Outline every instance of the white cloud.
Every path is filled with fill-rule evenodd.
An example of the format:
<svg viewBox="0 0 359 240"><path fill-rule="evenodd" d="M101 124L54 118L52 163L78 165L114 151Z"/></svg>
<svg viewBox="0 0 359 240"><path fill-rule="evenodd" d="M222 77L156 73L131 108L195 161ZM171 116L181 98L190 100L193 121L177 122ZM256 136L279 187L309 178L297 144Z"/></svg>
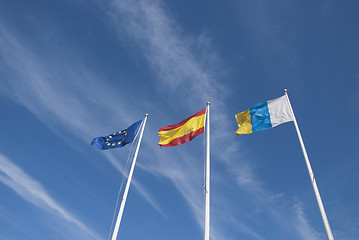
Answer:
<svg viewBox="0 0 359 240"><path fill-rule="evenodd" d="M217 95L222 86L214 78L211 71L215 72L207 65L202 65L200 56L191 52L199 45L209 45L201 43L206 39L202 34L196 38L188 36L182 31L180 26L169 16L164 5L158 1L148 1L144 0L132 1L117 1L113 1L114 8L109 11L114 21L119 34L126 33L129 39L133 41L143 54L151 68L158 78L161 85L166 87L169 95L175 95L188 100L187 104L192 107L194 101L201 101L204 107L206 102L216 98L216 104L221 102ZM209 56L216 55L213 49L205 48L207 62ZM215 56L213 62L217 62Z"/></svg>
<svg viewBox="0 0 359 240"><path fill-rule="evenodd" d="M230 218L231 221L239 231L245 233L245 234L250 236L256 239L262 240L266 239L265 238L256 233L257 232L246 224L239 222L235 219L234 218Z"/></svg>
<svg viewBox="0 0 359 240"><path fill-rule="evenodd" d="M26 43L21 37L16 35L0 24L0 33L4 36L0 41L0 55L8 68L11 72L4 80L4 84L0 85L0 90L6 93L9 98L24 106L45 124L57 134L61 136L62 132L57 129L63 129L71 133L87 144L91 141L93 137L101 135L109 130L103 126L104 116L111 116L108 121L121 125L127 124L135 119L127 102L119 97L121 96L104 82L97 80L96 73L79 64L64 62L67 58L58 53L56 63L47 60L52 56L40 57L40 54L31 52ZM146 190L138 183L134 181L134 186L139 188L139 191L148 202L158 211L163 214L157 204ZM121 172L123 171L122 166L118 163L115 152L103 152L104 156ZM115 106L112 105L108 107L108 98L117 103ZM77 58L76 53L74 53L73 58ZM50 38L50 34L46 37Z"/></svg>
<svg viewBox="0 0 359 240"><path fill-rule="evenodd" d="M310 226L310 223L306 217L301 203L297 202L293 205L293 209L295 217L295 223L294 225L297 230L298 234L300 235L302 239L311 240L323 239L323 237Z"/></svg>
<svg viewBox="0 0 359 240"><path fill-rule="evenodd" d="M7 31L8 41L4 43L2 50L10 46L16 49L15 54L5 51L3 51L8 64L12 69L18 75L16 80L10 79L5 79L14 90L7 93L14 100L25 107L52 129L56 129L60 126L78 136L80 140L85 141L91 138L89 129L93 129L93 126L101 126L100 121L91 111L97 106L106 105L107 98L115 99L117 106L122 111L113 111L113 109L101 109L108 112L119 121L128 122L126 117L131 118L131 114L126 109L126 104L122 105L116 94L103 84L93 81L93 74L87 72L79 66L74 67L64 66L68 71L66 75L55 79L52 75L57 72L39 59L34 54L29 51L15 38ZM45 206L41 201L45 201L50 210L54 210L68 221L77 225L81 230L88 231L88 235L92 238L99 239L95 234L90 232L83 224L69 214L47 195L41 185L34 181L29 181L30 177L24 174L21 175L26 177L21 182L15 181L20 179L12 179L0 176L0 181L9 186L25 199L40 207ZM131 183L147 201L159 212L163 215L160 209L152 197L142 185L135 180ZM122 167L118 162L118 157L112 152L103 152L107 159L121 172L123 171ZM92 100L92 109L90 109L77 95L86 93L86 100ZM14 167L5 169L8 171L16 169L15 165ZM120 117L113 116L119 112L122 113ZM11 176L16 177L21 170ZM98 134L105 132L102 128ZM4 84L2 90L7 91ZM71 85L70 89L65 85ZM21 185L26 182L28 185ZM82 78L82 82L77 80Z"/></svg>
<svg viewBox="0 0 359 240"><path fill-rule="evenodd" d="M55 200L50 196L41 184L32 178L28 175L20 168L3 155L0 155L0 182L6 185L13 190L26 201L30 202L40 208L50 213L54 213L62 219L70 223L69 228L73 224L77 227L82 234L87 238L94 239L101 239L93 230L89 228L70 213L64 208Z"/></svg>

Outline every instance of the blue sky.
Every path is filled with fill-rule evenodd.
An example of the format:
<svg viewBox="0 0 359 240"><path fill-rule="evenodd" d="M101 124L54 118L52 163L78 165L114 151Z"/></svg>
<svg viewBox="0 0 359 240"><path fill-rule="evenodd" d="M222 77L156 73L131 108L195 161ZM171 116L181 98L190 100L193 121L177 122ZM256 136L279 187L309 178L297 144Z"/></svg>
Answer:
<svg viewBox="0 0 359 240"><path fill-rule="evenodd" d="M149 114L118 239L201 239L203 235L203 135L199 136L191 142L175 148L161 148L157 145L159 128L176 123L204 108L207 101L211 102L211 207L210 236L211 240L325 239L325 232L293 123L287 123L270 130L244 136L235 136L236 126L234 115L258 103L281 96L286 87L299 124L335 239L353 240L359 238L359 174L359 130L358 126L359 58L358 1L323 1L227 1L122 0L88 1L0 0L0 240L35 239L107 239L118 192L130 147L105 151L90 148L91 139L125 128Z"/></svg>

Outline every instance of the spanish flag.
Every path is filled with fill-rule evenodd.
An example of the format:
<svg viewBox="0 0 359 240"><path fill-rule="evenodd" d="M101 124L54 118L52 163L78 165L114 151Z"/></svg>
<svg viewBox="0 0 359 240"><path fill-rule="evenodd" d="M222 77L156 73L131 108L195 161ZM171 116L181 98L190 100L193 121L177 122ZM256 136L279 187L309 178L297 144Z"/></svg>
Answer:
<svg viewBox="0 0 359 240"><path fill-rule="evenodd" d="M176 124L168 126L161 128L158 132L160 139L158 145L167 147L171 147L180 145L190 141L195 137L200 134L204 132L204 128L206 112L206 108Z"/></svg>

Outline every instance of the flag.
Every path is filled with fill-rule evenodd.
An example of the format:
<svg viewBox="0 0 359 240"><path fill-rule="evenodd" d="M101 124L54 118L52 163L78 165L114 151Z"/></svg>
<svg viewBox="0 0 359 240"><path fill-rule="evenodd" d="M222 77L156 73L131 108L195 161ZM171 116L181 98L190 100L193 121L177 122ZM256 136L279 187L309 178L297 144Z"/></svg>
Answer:
<svg viewBox="0 0 359 240"><path fill-rule="evenodd" d="M284 96L271 100L261 103L256 104L255 106L251 108L246 111L236 114L235 117L239 128L236 132L237 135L242 134L249 134L255 132L272 128L278 125L286 122L293 121L293 116L291 112L290 107L287 100L285 94Z"/></svg>
<svg viewBox="0 0 359 240"><path fill-rule="evenodd" d="M190 141L195 137L200 134L204 132L205 116L206 112L206 108L176 124L168 126L161 128L158 132L160 139L158 145L162 146L171 147L180 145Z"/></svg>
<svg viewBox="0 0 359 240"><path fill-rule="evenodd" d="M142 120L136 122L126 129L118 132L116 132L110 135L102 137L98 137L93 140L91 144L92 147L102 150L110 149L115 148L122 147L129 143L132 143L137 134L142 122Z"/></svg>

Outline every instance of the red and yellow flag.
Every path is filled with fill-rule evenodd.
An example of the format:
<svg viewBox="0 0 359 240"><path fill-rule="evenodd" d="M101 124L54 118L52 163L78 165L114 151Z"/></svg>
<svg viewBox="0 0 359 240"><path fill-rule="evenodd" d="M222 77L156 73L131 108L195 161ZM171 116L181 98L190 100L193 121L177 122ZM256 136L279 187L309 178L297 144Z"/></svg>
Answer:
<svg viewBox="0 0 359 240"><path fill-rule="evenodd" d="M195 137L200 134L204 132L205 116L206 112L206 108L176 124L168 126L161 128L158 132L160 139L158 145L167 147L171 147L180 145L190 141Z"/></svg>

